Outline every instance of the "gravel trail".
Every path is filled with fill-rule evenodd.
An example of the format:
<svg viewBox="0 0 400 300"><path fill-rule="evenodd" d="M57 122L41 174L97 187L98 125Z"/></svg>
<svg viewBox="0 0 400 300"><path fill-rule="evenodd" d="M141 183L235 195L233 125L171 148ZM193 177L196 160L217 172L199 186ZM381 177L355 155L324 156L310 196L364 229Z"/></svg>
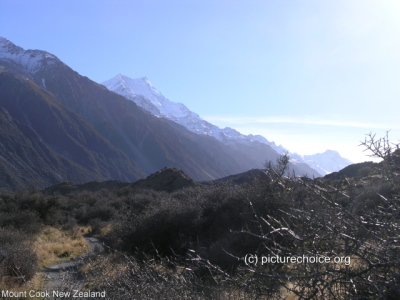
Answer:
<svg viewBox="0 0 400 300"><path fill-rule="evenodd" d="M90 244L90 249L85 253L78 257L65 261L59 262L50 266L44 268L44 279L46 283L45 290L50 296L48 299L66 299L71 298L66 296L60 297L53 297L58 294L53 292L68 292L73 293L74 290L82 290L83 279L78 277L78 270L79 266L86 262L91 255L100 253L104 251L104 246L102 242L98 239L93 237L86 237L85 240ZM79 299L78 297L73 299Z"/></svg>

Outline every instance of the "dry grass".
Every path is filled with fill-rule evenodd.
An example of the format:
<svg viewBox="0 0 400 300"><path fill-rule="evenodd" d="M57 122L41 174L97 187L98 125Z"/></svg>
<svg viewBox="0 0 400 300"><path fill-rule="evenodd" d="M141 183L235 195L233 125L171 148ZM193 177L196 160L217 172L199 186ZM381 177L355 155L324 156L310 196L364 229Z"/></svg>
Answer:
<svg viewBox="0 0 400 300"><path fill-rule="evenodd" d="M104 237L111 233L114 229L112 224L110 223L108 223L108 224L100 229L99 237Z"/></svg>
<svg viewBox="0 0 400 300"><path fill-rule="evenodd" d="M365 261L353 255L350 259L351 264L347 266L343 263L333 263L333 257L331 257L331 262L325 266L328 268L338 271L347 269L353 271L359 271L368 267ZM287 285L288 288L282 287L281 290L281 298L288 300L294 300L300 298L291 290L301 291L301 288L296 286L294 282L288 282ZM338 285L336 290L335 288L335 299L341 297L345 300L348 296L343 288ZM322 295L319 293L312 299L330 299L327 294ZM304 289L303 291L309 292L311 293L314 290L310 289ZM330 277L325 277L325 280L328 281Z"/></svg>
<svg viewBox="0 0 400 300"><path fill-rule="evenodd" d="M84 237L82 236L90 232L91 228L87 227L77 227L68 231L64 231L51 227L45 227L38 235L33 244L34 250L38 257L38 270L40 270L45 266L49 266L57 262L79 256L90 248ZM44 272L38 271L32 280L25 282L23 282L18 278L7 276L3 276L0 281L0 289L11 289L16 292L21 291L25 291L34 289L41 290L44 288L44 282L43 280Z"/></svg>
<svg viewBox="0 0 400 300"><path fill-rule="evenodd" d="M83 236L90 229L84 228L76 228L67 232L51 227L45 227L39 235L34 244L34 249L38 256L40 267L48 266L60 261L76 257L85 252L90 248Z"/></svg>
<svg viewBox="0 0 400 300"><path fill-rule="evenodd" d="M112 282L117 280L121 277L126 275L130 270L125 260L118 254L111 254L104 255L101 259L96 259L89 263L85 264L80 267L80 271L82 275L86 278L88 282L95 283Z"/></svg>

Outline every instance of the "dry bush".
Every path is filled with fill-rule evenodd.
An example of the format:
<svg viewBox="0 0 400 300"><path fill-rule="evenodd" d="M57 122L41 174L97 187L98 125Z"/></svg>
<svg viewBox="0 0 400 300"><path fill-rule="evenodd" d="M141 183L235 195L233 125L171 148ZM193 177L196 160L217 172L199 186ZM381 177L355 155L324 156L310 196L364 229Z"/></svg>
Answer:
<svg viewBox="0 0 400 300"><path fill-rule="evenodd" d="M139 261L132 257L124 256L120 254L110 254L99 258L94 258L87 264L81 267L81 272L86 282L85 287L89 289L101 291L105 289L108 299L156 299L160 297L164 299L203 299L201 292L196 291L196 287L192 282L191 274L186 274L184 269L177 271L157 260L151 259Z"/></svg>
<svg viewBox="0 0 400 300"><path fill-rule="evenodd" d="M17 278L17 283L21 284L32 279L36 272L37 262L37 256L33 250L30 238L26 235L14 230L6 229L0 229L0 278L8 277Z"/></svg>
<svg viewBox="0 0 400 300"><path fill-rule="evenodd" d="M196 255L184 258L177 256L170 258L149 256L142 254L140 259L114 251L105 256L91 257L91 260L80 268L80 272L85 281L85 288L98 291L106 291L107 299L204 299L269 299L254 290L238 289L236 285L231 284L231 280L227 280L226 275L222 270Z"/></svg>
<svg viewBox="0 0 400 300"><path fill-rule="evenodd" d="M383 173L383 181L377 181L373 187L369 187L358 195L354 190L354 185L350 182L346 185L335 185L319 180L307 181L285 178L279 171L282 167L276 169L271 165L267 171L273 182L282 189L276 191L287 199L288 206L281 210L281 214L272 214L266 215L254 210L254 219L258 226L257 230L244 229L242 232L258 238L260 247L256 254L260 259L264 255L278 256L282 257L305 256L345 257L350 257L350 264L320 263L304 263L288 264L282 263L252 264L244 265L236 274L236 284L243 289L260 290L262 294L270 296L294 295L300 299L400 299L400 201L397 178L391 173L398 168L391 159L389 163L382 163L387 169ZM378 148L390 144L386 141L382 142L372 141L366 145L373 150L379 149L379 154L390 155L391 150ZM300 189L303 199L297 199L296 194ZM367 203L361 203L367 199Z"/></svg>

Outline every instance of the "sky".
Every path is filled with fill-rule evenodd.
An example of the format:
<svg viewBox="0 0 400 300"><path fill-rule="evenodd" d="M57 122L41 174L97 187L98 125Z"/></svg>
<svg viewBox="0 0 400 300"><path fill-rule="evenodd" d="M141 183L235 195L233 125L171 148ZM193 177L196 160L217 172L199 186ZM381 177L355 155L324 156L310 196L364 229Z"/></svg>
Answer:
<svg viewBox="0 0 400 300"><path fill-rule="evenodd" d="M399 111L400 105L400 0L394 0L147 0L0 0L0 35L25 49L45 50L55 55L80 74L100 83L120 73L133 78L146 76L159 91L172 101L182 103L208 121L221 127L229 126L245 134L259 134L292 152L303 154L321 153L328 149L336 150L343 156L355 162L371 160L360 144L370 132L381 138L388 131L392 142L399 143L400 135Z"/></svg>

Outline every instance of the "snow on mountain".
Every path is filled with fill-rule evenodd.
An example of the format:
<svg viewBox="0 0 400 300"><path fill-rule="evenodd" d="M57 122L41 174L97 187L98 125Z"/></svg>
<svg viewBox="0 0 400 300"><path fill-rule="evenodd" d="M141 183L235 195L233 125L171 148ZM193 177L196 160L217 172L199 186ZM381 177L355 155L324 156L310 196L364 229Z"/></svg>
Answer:
<svg viewBox="0 0 400 300"><path fill-rule="evenodd" d="M281 145L277 146L274 142L270 142L264 137L260 135L244 135L234 129L227 127L222 129L204 120L197 114L189 110L184 104L171 101L159 92L146 77L135 79L119 74L111 79L102 83L105 86L110 90L124 96L128 99L133 101L141 107L158 117L164 117L182 125L194 133L212 136L225 144L239 143L247 145L256 142L266 144L280 154L287 152L290 154L291 161L295 163L305 163L323 175L340 170L352 162L340 156L336 151L328 150L324 153L312 155L300 155L296 153L291 153Z"/></svg>
<svg viewBox="0 0 400 300"><path fill-rule="evenodd" d="M296 153L289 153L292 161L302 162L307 164L314 169L318 171L321 175L326 175L333 172L336 172L353 163L349 160L340 156L339 152L332 150L327 150L324 152L311 155L300 155Z"/></svg>
<svg viewBox="0 0 400 300"><path fill-rule="evenodd" d="M268 145L276 151L277 153L282 154L290 151L288 151L288 150L281 145L276 145L275 142L271 142L269 141L264 137L260 135L255 135L249 134L248 137L252 140L259 141L257 142L263 143Z"/></svg>
<svg viewBox="0 0 400 300"><path fill-rule="evenodd" d="M161 94L150 82L146 77L136 79L132 79L121 74L119 74L113 78L102 83L104 85L110 90L115 92L137 103L137 104L158 117L164 117L176 121L183 119L192 118L197 119L201 117L186 108L183 104L172 102ZM140 96L146 97L144 99Z"/></svg>
<svg viewBox="0 0 400 300"><path fill-rule="evenodd" d="M4 62L10 64L15 67L23 67L22 71L26 74L33 74L35 73L44 67L55 64L56 62L60 62L58 58L51 54L47 52L38 50L25 50L21 47L17 46L5 38L0 37L0 59Z"/></svg>
<svg viewBox="0 0 400 300"><path fill-rule="evenodd" d="M275 150L279 150L278 153L281 153L286 150L280 146L276 146L274 142L270 142L263 137L258 135L257 136L251 135L246 136L229 127L222 129L204 120L197 114L189 110L184 104L171 101L160 93L150 82L146 77L136 79L132 79L126 76L119 74L111 79L102 83L105 86L110 90L126 97L154 115L158 117L164 117L184 126L189 130L195 133L212 136L218 140L226 144L236 142L248 144L255 141L269 145Z"/></svg>
<svg viewBox="0 0 400 300"><path fill-rule="evenodd" d="M338 171L353 163L349 160L340 156L339 152L332 150L327 150L323 153L319 153L312 155L304 155L303 158L306 163L324 175L329 173Z"/></svg>
<svg viewBox="0 0 400 300"><path fill-rule="evenodd" d="M172 102L157 90L146 77L135 79L120 74L102 83L105 86L110 90L119 94L133 101L141 107L156 116L169 119L185 127L194 133L212 136L225 144L239 143L248 145L255 142L266 144L280 154L287 152L290 154L291 161L295 163L305 163L323 175L338 171L352 163L348 160L341 157L336 151L328 150L326 152L313 155L300 155L296 153L291 153L281 145L277 146L274 142L270 142L264 137L260 135L244 135L234 129L227 127L223 129L204 120L197 114L189 110L186 106L181 103Z"/></svg>

